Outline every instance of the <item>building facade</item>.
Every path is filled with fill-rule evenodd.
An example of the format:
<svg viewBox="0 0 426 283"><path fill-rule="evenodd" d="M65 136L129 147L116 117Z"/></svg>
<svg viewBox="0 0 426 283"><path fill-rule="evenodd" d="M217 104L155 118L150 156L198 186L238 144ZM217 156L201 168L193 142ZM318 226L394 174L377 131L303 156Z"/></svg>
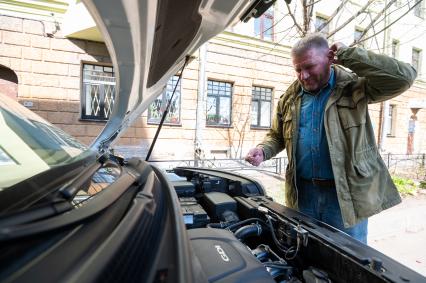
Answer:
<svg viewBox="0 0 426 283"><path fill-rule="evenodd" d="M195 58L182 73L182 79L176 89L171 108L152 155L152 159L234 158L243 157L248 150L262 140L270 127L274 109L280 96L295 78L291 62L290 51L291 45L297 38L284 1L279 1L260 18L236 26L214 38L195 54ZM82 3L54 1L14 1L0 5L0 91L16 99L22 104L87 144L93 140L104 126L114 104L115 84L114 70L107 50L100 35ZM420 40L426 29L423 1L399 21L378 35L361 43L365 48L384 53L414 64L419 72L418 79L411 89L389 102L371 105L370 111L379 143L383 151L395 153L426 153L426 73L423 61L426 44ZM173 76L164 92L120 139L115 148L119 153L144 156L153 138L165 105L177 83L177 76ZM352 9L345 8L339 17L333 16L333 11L319 3L312 12L311 30L328 22L327 28L321 29L326 35L338 28L352 15L349 11L359 9L363 4L350 2ZM369 25L369 21L351 21L330 37L330 41L341 41L350 45ZM396 1L385 20L377 24L376 28L389 25L403 13L402 3ZM380 5L371 6L370 17L380 14ZM298 7L290 6L293 12Z"/></svg>

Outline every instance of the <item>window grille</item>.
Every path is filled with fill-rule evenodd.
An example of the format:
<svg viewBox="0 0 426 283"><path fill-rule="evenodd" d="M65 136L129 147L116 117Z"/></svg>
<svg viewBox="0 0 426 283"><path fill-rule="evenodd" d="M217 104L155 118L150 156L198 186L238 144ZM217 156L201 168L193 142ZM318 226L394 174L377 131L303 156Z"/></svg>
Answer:
<svg viewBox="0 0 426 283"><path fill-rule="evenodd" d="M166 88L163 93L159 95L155 101L149 106L148 111L148 123L152 123L156 124L160 122L168 102L172 95L174 89L178 81L179 76L175 75L169 79ZM178 84L166 118L164 123L169 124L180 124L181 94L181 85L180 80Z"/></svg>
<svg viewBox="0 0 426 283"><path fill-rule="evenodd" d="M116 82L113 67L93 64L83 63L82 74L83 78L82 83L82 119L101 120L107 120L111 114L115 100L115 90Z"/></svg>

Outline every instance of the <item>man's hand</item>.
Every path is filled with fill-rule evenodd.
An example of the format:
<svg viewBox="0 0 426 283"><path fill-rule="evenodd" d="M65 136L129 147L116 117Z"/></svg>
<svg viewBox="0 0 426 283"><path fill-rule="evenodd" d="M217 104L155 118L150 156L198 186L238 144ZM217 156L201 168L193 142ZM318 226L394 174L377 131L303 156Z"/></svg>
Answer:
<svg viewBox="0 0 426 283"><path fill-rule="evenodd" d="M333 63L336 64L341 64L341 62L339 60L338 62L337 53L340 48L344 48L348 47L344 44L340 42L336 42L331 45L329 49L330 49L330 54L329 52L330 57L332 56Z"/></svg>
<svg viewBox="0 0 426 283"><path fill-rule="evenodd" d="M246 161L255 166L259 166L262 161L263 163L264 159L264 154L262 149L258 147L254 148L253 148L250 150L245 158Z"/></svg>

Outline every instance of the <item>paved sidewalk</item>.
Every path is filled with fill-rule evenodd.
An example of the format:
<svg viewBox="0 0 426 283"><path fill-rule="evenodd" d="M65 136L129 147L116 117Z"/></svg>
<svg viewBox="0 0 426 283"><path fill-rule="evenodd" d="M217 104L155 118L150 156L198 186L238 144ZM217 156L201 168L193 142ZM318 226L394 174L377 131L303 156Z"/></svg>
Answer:
<svg viewBox="0 0 426 283"><path fill-rule="evenodd" d="M422 193L413 198L412 196L404 198L402 203L379 214L374 216L369 219L369 229L368 244L379 251L412 269L426 276L426 194Z"/></svg>

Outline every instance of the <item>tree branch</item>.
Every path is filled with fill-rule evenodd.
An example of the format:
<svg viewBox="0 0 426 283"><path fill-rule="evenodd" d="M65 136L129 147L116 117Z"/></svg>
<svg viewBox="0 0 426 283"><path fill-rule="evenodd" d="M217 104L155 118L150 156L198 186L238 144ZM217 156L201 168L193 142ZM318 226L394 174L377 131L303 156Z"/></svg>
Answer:
<svg viewBox="0 0 426 283"><path fill-rule="evenodd" d="M309 7L307 8L312 7L316 4L322 1L323 0L318 0L316 1L312 0L311 3L310 3L306 6Z"/></svg>
<svg viewBox="0 0 426 283"><path fill-rule="evenodd" d="M331 22L333 18L337 15L349 0L346 0L342 1L340 5L339 5L328 19L326 22L319 26L316 30L316 32L319 32Z"/></svg>
<svg viewBox="0 0 426 283"><path fill-rule="evenodd" d="M387 4L376 16L363 31L358 39L354 41L351 45L358 43L367 33L371 28L382 16L396 1L397 0L392 0L387 3Z"/></svg>
<svg viewBox="0 0 426 283"><path fill-rule="evenodd" d="M404 14L399 17L394 21L388 25L386 26L382 29L370 36L360 40L357 43L359 43L367 40L379 34L385 30L389 28L394 24L399 21L399 20L405 16L416 6L422 2L422 0L418 0L414 5L407 10ZM353 43L349 46L352 46L356 44L356 43Z"/></svg>
<svg viewBox="0 0 426 283"><path fill-rule="evenodd" d="M309 27L311 24L313 14L314 6L313 6L314 4L319 2L320 1L322 0L319 0L315 2L313 1L315 0L311 0L309 1L312 3L308 4L309 10L310 8L309 15Z"/></svg>
<svg viewBox="0 0 426 283"><path fill-rule="evenodd" d="M302 4L303 18L303 24L304 34L306 34L309 30L308 10L307 5L307 0L302 0Z"/></svg>
<svg viewBox="0 0 426 283"><path fill-rule="evenodd" d="M373 3L376 0L369 0L359 11L349 18L341 25L334 30L335 31L330 32L327 38L329 38L339 31L343 28L353 20L361 14L365 12L369 5Z"/></svg>
<svg viewBox="0 0 426 283"><path fill-rule="evenodd" d="M302 36L304 36L303 30L297 22L296 18L295 17L293 12L292 12L290 7L288 3L286 1L286 4L289 14L291 17L297 29L299 34Z"/></svg>
<svg viewBox="0 0 426 283"><path fill-rule="evenodd" d="M377 37L375 37L375 42L377 47L380 53L381 48L378 41ZM373 32L375 33L376 31L374 25L372 27ZM369 13L370 20L372 20L371 13ZM385 49L383 46L383 50L382 53L386 52L385 51Z"/></svg>

